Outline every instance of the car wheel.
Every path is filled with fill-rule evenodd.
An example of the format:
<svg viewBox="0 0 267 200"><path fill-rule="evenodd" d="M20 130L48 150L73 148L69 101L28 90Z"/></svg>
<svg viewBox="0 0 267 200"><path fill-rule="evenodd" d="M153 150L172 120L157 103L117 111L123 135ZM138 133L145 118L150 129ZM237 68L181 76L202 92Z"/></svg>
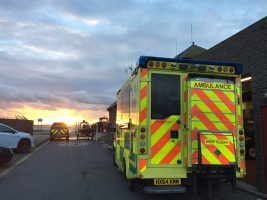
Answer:
<svg viewBox="0 0 267 200"><path fill-rule="evenodd" d="M18 152L21 153L27 153L29 151L30 147L30 142L27 140L21 140L18 145Z"/></svg>

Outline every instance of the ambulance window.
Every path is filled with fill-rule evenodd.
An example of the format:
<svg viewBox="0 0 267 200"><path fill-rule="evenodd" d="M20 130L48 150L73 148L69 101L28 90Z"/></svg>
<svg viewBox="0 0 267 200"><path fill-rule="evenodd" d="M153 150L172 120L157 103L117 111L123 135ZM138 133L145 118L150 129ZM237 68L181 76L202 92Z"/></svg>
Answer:
<svg viewBox="0 0 267 200"><path fill-rule="evenodd" d="M211 82L217 82L229 84L233 84L234 83L232 79L227 78L223 79L214 77L212 78L208 77L210 78L206 77L193 77L190 79L196 81Z"/></svg>
<svg viewBox="0 0 267 200"><path fill-rule="evenodd" d="M151 93L151 118L154 119L163 119L168 117L172 115L180 115L180 76L176 75L162 74L152 74Z"/></svg>
<svg viewBox="0 0 267 200"><path fill-rule="evenodd" d="M117 97L117 119L120 120L121 120L122 106L122 92L120 92Z"/></svg>
<svg viewBox="0 0 267 200"><path fill-rule="evenodd" d="M128 117L130 110L130 85L127 85L123 92L122 103L123 101L122 106L122 112L125 117Z"/></svg>

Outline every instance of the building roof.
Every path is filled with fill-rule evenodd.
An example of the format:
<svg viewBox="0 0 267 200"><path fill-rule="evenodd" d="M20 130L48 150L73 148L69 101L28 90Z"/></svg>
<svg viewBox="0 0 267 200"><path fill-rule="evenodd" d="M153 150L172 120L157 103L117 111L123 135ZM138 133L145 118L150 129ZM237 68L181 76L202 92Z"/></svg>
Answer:
<svg viewBox="0 0 267 200"><path fill-rule="evenodd" d="M117 105L117 101L113 103L107 108L107 111L109 111L113 109L115 109L115 108Z"/></svg>
<svg viewBox="0 0 267 200"><path fill-rule="evenodd" d="M190 59L200 54L201 54L206 51L206 49L201 47L194 44L194 43L193 41L192 45L182 52L176 56L174 57L177 58L190 58Z"/></svg>

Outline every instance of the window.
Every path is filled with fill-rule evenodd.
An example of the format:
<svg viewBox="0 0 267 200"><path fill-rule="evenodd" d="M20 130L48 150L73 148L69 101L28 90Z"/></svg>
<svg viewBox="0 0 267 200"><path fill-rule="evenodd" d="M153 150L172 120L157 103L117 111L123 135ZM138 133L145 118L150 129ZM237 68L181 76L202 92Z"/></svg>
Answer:
<svg viewBox="0 0 267 200"><path fill-rule="evenodd" d="M178 75L160 74L152 74L151 87L151 118L154 119L163 119L168 117L172 115L180 115L180 76Z"/></svg>
<svg viewBox="0 0 267 200"><path fill-rule="evenodd" d="M67 125L64 123L54 123L52 126L52 128L58 129L62 129L67 128Z"/></svg>
<svg viewBox="0 0 267 200"><path fill-rule="evenodd" d="M122 102L123 100L122 107L122 112L124 117L129 117L130 107L130 85L128 84L124 90L123 93Z"/></svg>
<svg viewBox="0 0 267 200"><path fill-rule="evenodd" d="M0 125L0 132L14 133L15 131L12 129L3 125Z"/></svg>
<svg viewBox="0 0 267 200"><path fill-rule="evenodd" d="M117 96L117 120L120 120L121 119L122 107L122 92L119 92Z"/></svg>
<svg viewBox="0 0 267 200"><path fill-rule="evenodd" d="M206 77L193 77L189 79L195 81L211 82L216 82L228 84L234 84L233 80L229 78L225 78L223 79L214 77L210 78Z"/></svg>

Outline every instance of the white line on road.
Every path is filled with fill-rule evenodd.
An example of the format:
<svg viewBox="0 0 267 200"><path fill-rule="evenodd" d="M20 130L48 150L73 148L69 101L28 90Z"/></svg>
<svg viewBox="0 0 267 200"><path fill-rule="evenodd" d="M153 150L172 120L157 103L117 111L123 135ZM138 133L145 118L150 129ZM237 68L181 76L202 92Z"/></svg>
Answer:
<svg viewBox="0 0 267 200"><path fill-rule="evenodd" d="M4 171L0 174L0 178L1 178L7 174L18 166L25 161L35 153L41 149L44 145L43 143L42 145L41 145L35 149L33 150L35 151L33 151L19 160L13 165Z"/></svg>

